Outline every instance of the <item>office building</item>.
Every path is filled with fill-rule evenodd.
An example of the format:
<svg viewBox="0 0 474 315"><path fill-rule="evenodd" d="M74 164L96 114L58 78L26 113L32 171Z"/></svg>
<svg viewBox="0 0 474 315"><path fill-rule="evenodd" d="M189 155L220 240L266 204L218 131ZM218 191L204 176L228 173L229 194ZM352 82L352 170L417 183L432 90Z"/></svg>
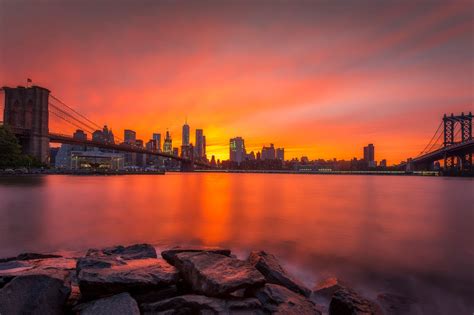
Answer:
<svg viewBox="0 0 474 315"><path fill-rule="evenodd" d="M364 147L363 152L364 157L363 158L366 163L367 163L368 167L374 167L376 166L375 159L375 149L373 144L368 144L368 146Z"/></svg>
<svg viewBox="0 0 474 315"><path fill-rule="evenodd" d="M261 157L262 160L274 160L276 155L274 145L272 144L271 143L269 147L265 147L265 146L262 148Z"/></svg>
<svg viewBox="0 0 474 315"><path fill-rule="evenodd" d="M153 140L155 140L156 150L159 152L161 152L161 134L159 133L153 133Z"/></svg>
<svg viewBox="0 0 474 315"><path fill-rule="evenodd" d="M182 128L182 146L186 146L189 145L190 141L190 128L186 121Z"/></svg>
<svg viewBox="0 0 474 315"><path fill-rule="evenodd" d="M279 161L284 161L284 148L277 148L276 151L276 159L281 160Z"/></svg>
<svg viewBox="0 0 474 315"><path fill-rule="evenodd" d="M136 142L136 133L135 131L126 129L125 131L124 129L124 139L125 143L134 145Z"/></svg>
<svg viewBox="0 0 474 315"><path fill-rule="evenodd" d="M244 139L240 137L238 137L230 139L230 161L239 163L240 164L245 158L246 153Z"/></svg>
<svg viewBox="0 0 474 315"><path fill-rule="evenodd" d="M195 158L198 160L200 160L204 158L205 152L205 137L203 134L203 130L201 129L196 129L195 149Z"/></svg>

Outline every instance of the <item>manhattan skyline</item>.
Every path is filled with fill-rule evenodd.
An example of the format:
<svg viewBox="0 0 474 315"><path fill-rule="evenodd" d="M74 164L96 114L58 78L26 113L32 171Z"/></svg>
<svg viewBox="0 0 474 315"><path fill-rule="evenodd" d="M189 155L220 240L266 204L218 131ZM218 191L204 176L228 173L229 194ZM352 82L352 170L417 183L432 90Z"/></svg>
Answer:
<svg viewBox="0 0 474 315"><path fill-rule="evenodd" d="M183 117L190 117L189 124L205 130L207 155L228 160L228 140L238 134L246 138L247 149L256 151L271 141L284 147L287 160L295 157L351 159L366 143L376 143L378 153L392 164L419 154L439 123L442 113L460 112L472 109L473 87L472 27L473 23L472 4L467 1L411 3L407 1L378 3L370 1L354 4L347 2L335 6L322 2L292 4L285 1L271 7L264 3L230 3L205 2L198 5L181 2L172 3L128 2L115 3L111 11L109 2L46 2L42 3L5 1L0 6L0 35L9 45L2 45L0 63L2 84L16 86L30 76L35 84L48 87L57 95L95 121L107 124L120 134L125 129L134 129L139 139L148 139L153 132L169 130L173 137L173 145L179 146ZM326 16L320 12L332 12Z"/></svg>

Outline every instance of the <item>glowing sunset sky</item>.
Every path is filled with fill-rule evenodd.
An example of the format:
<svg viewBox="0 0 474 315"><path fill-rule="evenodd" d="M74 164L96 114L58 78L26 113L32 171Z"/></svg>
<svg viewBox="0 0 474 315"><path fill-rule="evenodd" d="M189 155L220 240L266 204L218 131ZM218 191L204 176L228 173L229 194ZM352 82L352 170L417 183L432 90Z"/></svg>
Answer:
<svg viewBox="0 0 474 315"><path fill-rule="evenodd" d="M260 150L262 145L272 143L286 149L286 158L306 156L313 158L344 158L361 157L364 144L375 143L377 161L386 158L390 164L415 155L424 148L439 124L442 114L473 110L474 34L473 1L305 1L300 3L287 1L188 2L184 1L66 1L1 0L0 5L0 85L22 85L28 77L96 122L110 126L118 136L123 137L123 129L133 129L146 142L154 131L164 133L169 127L175 147L181 143L181 127L187 115L194 143L194 128L203 128L207 139L207 155L227 159L229 137L244 136L248 150Z"/></svg>

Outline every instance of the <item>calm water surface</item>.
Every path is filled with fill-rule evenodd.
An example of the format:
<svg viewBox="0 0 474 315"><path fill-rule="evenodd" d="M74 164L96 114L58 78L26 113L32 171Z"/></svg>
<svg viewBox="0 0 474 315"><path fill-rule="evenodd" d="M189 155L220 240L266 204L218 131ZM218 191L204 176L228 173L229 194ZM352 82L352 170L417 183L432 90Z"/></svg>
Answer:
<svg viewBox="0 0 474 315"><path fill-rule="evenodd" d="M0 256L7 256L26 251L82 250L87 248L147 241L156 245L179 244L200 244L230 247L242 258L251 250L262 249L275 253L289 269L312 288L317 281L336 275L371 297L380 292L393 292L408 295L420 301L424 312L435 314L471 314L474 310L474 183L473 179L418 177L252 174L179 173L162 176L52 176L0 178Z"/></svg>

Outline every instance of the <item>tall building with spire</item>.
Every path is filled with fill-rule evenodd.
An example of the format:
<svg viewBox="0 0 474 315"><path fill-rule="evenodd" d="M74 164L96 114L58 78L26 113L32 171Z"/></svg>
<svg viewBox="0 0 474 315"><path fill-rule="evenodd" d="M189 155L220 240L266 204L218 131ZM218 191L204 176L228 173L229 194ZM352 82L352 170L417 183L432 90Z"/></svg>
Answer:
<svg viewBox="0 0 474 315"><path fill-rule="evenodd" d="M187 123L187 119L186 121L182 128L182 146L188 146L190 143L190 128L188 124Z"/></svg>
<svg viewBox="0 0 474 315"><path fill-rule="evenodd" d="M166 135L163 146L163 152L168 154L172 154L173 153L172 140L170 136L170 135L169 131L166 131Z"/></svg>

